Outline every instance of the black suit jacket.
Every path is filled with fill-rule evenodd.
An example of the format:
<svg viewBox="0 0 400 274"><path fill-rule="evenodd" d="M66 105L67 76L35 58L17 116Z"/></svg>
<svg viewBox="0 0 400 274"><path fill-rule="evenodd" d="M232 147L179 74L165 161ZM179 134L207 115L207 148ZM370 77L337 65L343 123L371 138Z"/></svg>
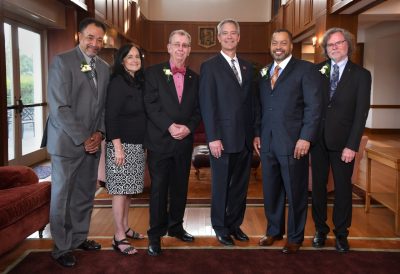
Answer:
<svg viewBox="0 0 400 274"><path fill-rule="evenodd" d="M259 82L259 103L256 113L256 136L261 137L261 152L268 152L270 147L273 146L276 153L280 155L292 155L297 141L301 139L313 142L317 135L318 124L321 116L321 94L319 90L320 80L314 65L312 63L296 59L293 56L278 78L273 89L271 89L270 76L269 70L266 76L262 77ZM270 71L273 64L268 66Z"/></svg>
<svg viewBox="0 0 400 274"><path fill-rule="evenodd" d="M169 61L149 67L145 73L145 91L144 95L145 107L148 118L147 129L145 140L145 147L153 151L164 153L172 152L178 149L182 146L193 146L193 134L201 119L198 101L198 94L199 76L193 71L187 68L184 80L184 87L181 104L179 102L172 74L167 76L164 69L170 69ZM192 133L182 140L177 140L172 138L168 130L169 126L174 123L182 124L187 126Z"/></svg>
<svg viewBox="0 0 400 274"><path fill-rule="evenodd" d="M242 85L240 85L230 65L220 52L219 54L206 61L201 65L200 78L200 106L208 142L217 140L221 140L224 148L224 153L234 153L242 151L245 145L252 151L252 142L254 135L254 130L253 93L252 87L253 75L251 64L239 58L238 59L242 77Z"/></svg>
<svg viewBox="0 0 400 274"><path fill-rule="evenodd" d="M319 132L320 138L324 138L327 149L335 151L341 151L346 147L357 152L364 129L370 106L371 76L369 71L353 63L349 60L346 65L335 92L331 100L329 100L329 95L330 79L325 74L319 73L322 83L321 89L323 98L323 109L321 122ZM325 64L331 65L331 60L316 65L319 71Z"/></svg>

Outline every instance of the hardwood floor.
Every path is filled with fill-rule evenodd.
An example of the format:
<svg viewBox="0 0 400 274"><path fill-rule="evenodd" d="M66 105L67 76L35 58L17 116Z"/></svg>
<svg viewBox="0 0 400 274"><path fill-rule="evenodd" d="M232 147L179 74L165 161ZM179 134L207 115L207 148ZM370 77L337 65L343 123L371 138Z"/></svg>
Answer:
<svg viewBox="0 0 400 274"><path fill-rule="evenodd" d="M400 252L400 237L394 233L394 213L379 204L374 205L368 214L364 210L364 205L356 204L353 208L353 221L350 229L349 240L352 249L359 249L388 250ZM210 215L210 208L206 206L198 206L188 205L185 215L184 225L188 232L196 236L196 242L187 244L170 237L163 237L163 248L176 247L207 247L223 248L216 240L211 226ZM248 205L242 229L250 236L250 241L246 243L238 243L237 248L260 248L257 243L260 237L265 234L266 221L262 205ZM113 232L112 212L110 207L96 207L93 211L89 238L94 239L102 244L103 248L110 249ZM43 239L38 239L38 232L32 235L17 247L0 258L0 272L3 271L27 250L32 249L52 249L52 241L48 225L45 230ZM385 191L394 191L395 171L383 165L375 164L372 171L372 179L377 187ZM130 226L137 231L145 234L148 227L149 219L148 208L141 206L133 206L130 211ZM203 198L209 198L209 171L202 169L200 181L191 173L190 182L197 196ZM368 145L400 147L400 134L370 135ZM305 232L305 239L302 249L312 249L311 243L314 232L314 227L309 207L308 217ZM259 169L256 180L252 175L249 191L249 197L261 197L261 174ZM365 189L365 155L361 162L357 184L360 188ZM133 242L134 246L144 250L147 246L147 239ZM334 249L334 235L329 233L326 249ZM332 207L328 207L329 226L332 228ZM285 241L279 241L271 248L281 248Z"/></svg>

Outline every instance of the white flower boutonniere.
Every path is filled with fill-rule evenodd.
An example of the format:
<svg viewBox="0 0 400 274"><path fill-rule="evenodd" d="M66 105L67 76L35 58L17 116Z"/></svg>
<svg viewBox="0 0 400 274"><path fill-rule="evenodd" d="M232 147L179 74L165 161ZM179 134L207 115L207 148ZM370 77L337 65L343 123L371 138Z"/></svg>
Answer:
<svg viewBox="0 0 400 274"><path fill-rule="evenodd" d="M324 75L328 78L330 77L330 66L327 62L319 71L320 71L320 73Z"/></svg>
<svg viewBox="0 0 400 274"><path fill-rule="evenodd" d="M91 71L93 69L84 61L83 60L80 66L81 72L86 73Z"/></svg>
<svg viewBox="0 0 400 274"><path fill-rule="evenodd" d="M164 73L167 77L167 81L169 82L170 81L170 77L173 75L170 69L169 69L165 67L163 69Z"/></svg>
<svg viewBox="0 0 400 274"><path fill-rule="evenodd" d="M260 71L261 77L265 79L268 79L269 77L269 72L268 74L269 70L269 66L265 66L267 67L263 67Z"/></svg>

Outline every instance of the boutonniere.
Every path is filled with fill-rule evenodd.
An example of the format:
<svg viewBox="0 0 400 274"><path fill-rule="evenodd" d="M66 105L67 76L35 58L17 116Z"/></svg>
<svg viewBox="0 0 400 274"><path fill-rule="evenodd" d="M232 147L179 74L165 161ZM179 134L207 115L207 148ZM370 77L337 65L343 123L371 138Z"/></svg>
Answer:
<svg viewBox="0 0 400 274"><path fill-rule="evenodd" d="M329 63L326 63L320 70L319 69L320 73L324 75L328 78L330 77L330 67Z"/></svg>
<svg viewBox="0 0 400 274"><path fill-rule="evenodd" d="M261 77L265 79L268 79L269 77L269 72L268 74L270 67L268 66L263 67L260 71Z"/></svg>
<svg viewBox="0 0 400 274"><path fill-rule="evenodd" d="M165 67L163 69L164 74L167 76L167 80L168 82L170 81L170 77L173 75L170 69L169 69Z"/></svg>
<svg viewBox="0 0 400 274"><path fill-rule="evenodd" d="M92 79L93 78L93 74L90 72L92 72L92 68L88 63L87 65L86 61L82 61L81 65L80 66L81 72L85 73L89 79Z"/></svg>

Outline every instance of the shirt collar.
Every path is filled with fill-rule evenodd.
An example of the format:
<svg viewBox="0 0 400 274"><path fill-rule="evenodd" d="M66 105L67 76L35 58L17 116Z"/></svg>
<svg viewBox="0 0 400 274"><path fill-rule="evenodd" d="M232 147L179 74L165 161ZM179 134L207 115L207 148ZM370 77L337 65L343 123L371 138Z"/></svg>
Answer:
<svg viewBox="0 0 400 274"><path fill-rule="evenodd" d="M289 55L289 56L279 63L279 67L282 69L279 71L283 71L284 69L287 65L291 59L292 57L292 55ZM275 60L272 68L272 72L273 70L278 64L276 62Z"/></svg>
<svg viewBox="0 0 400 274"><path fill-rule="evenodd" d="M345 58L345 59L337 63L335 63L331 58L331 66L332 68L334 64L337 64L338 65L340 69L345 67L346 63L347 65L348 57Z"/></svg>
<svg viewBox="0 0 400 274"><path fill-rule="evenodd" d="M233 58L229 56L226 54L221 50L220 52L225 59L226 59L229 64L231 64L231 60L233 59L234 60L238 63L238 59L236 53L235 56Z"/></svg>
<svg viewBox="0 0 400 274"><path fill-rule="evenodd" d="M82 52L82 50L78 45L78 47L85 59L87 64L89 64L91 59L92 59L93 57L96 62L96 57L98 56L91 57L85 54L83 50Z"/></svg>

